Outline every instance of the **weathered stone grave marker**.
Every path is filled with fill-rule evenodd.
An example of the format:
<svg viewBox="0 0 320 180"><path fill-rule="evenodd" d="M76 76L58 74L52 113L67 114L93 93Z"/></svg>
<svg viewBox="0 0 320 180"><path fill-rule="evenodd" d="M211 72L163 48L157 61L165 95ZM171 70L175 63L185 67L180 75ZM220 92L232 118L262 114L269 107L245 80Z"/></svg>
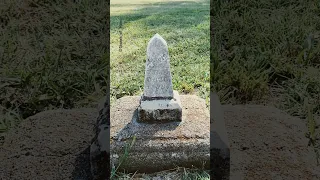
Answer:
<svg viewBox="0 0 320 180"><path fill-rule="evenodd" d="M107 120L101 121L100 119L97 124L98 128L97 134L90 150L92 174L98 179L105 179L103 176L106 169L105 165L102 158L106 155L105 145L110 141L110 158L111 166L118 167L118 171L135 172L144 172L144 173L161 171L171 169L178 166L183 167L203 167L209 170L210 162L210 115L204 99L193 95L179 95L178 92L173 90L170 68L170 61L168 49L166 41L157 33L150 39L147 49L147 56L144 85L144 91L142 96L126 96L116 100L110 110L110 125L107 125ZM216 144L211 150L216 153L212 157L217 160L212 162L215 165L224 164L229 151L224 142L225 139L220 137L221 132L213 133L212 143ZM130 151L125 163L121 163L121 157L123 157L124 149L128 144L132 144L134 138L134 145L130 146ZM100 111L101 117L105 117L108 111ZM224 121L220 117L214 118L216 122ZM220 176L223 174L217 168L215 173ZM108 128L105 127L110 127L110 140L107 133ZM223 123L219 123L223 126L217 126L218 129L224 129Z"/></svg>
<svg viewBox="0 0 320 180"><path fill-rule="evenodd" d="M142 96L138 110L138 122L159 122L178 121L182 121L182 109L180 99L178 92L173 90L170 68L170 61L168 49L166 41L158 34L157 34L152 37L148 44L147 51L147 57L145 73L144 88L144 92Z"/></svg>

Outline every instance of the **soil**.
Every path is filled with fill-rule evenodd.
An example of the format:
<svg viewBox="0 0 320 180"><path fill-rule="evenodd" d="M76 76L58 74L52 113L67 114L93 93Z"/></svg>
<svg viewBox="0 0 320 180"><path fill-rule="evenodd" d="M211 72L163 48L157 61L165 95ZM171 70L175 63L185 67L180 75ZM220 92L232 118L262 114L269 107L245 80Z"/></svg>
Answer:
<svg viewBox="0 0 320 180"><path fill-rule="evenodd" d="M5 141L3 145L0 149L0 155L1 159L0 166L1 168L0 179L4 180L21 179L90 179L89 146L94 136L94 126L98 112L94 107L89 109L58 110L42 112L26 119L15 128L8 132L5 137Z"/></svg>
<svg viewBox="0 0 320 180"><path fill-rule="evenodd" d="M11 130L6 134L3 146L0 147L0 179L6 180L17 179L90 179L89 147L94 136L94 126L98 114L98 110L94 108L88 108L86 109L60 110L42 112L26 119L17 127ZM231 179L311 179L320 179L320 169L316 165L315 155L308 145L308 141L304 134L307 130L304 122L300 119L292 117L277 109L268 107L252 105L244 106L228 106L223 106L227 130L230 143L231 153ZM152 175L158 179L162 179L160 176Z"/></svg>

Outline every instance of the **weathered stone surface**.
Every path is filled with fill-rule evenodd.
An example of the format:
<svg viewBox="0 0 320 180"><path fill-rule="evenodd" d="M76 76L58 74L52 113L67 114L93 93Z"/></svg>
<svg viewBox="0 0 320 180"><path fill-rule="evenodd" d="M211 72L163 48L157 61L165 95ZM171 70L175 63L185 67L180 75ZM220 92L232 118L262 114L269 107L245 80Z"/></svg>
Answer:
<svg viewBox="0 0 320 180"><path fill-rule="evenodd" d="M169 99L148 100L140 102L140 106L138 108L138 116L137 121L140 122L156 123L159 122L164 123L162 122L178 121L182 121L182 110L181 103L179 95L177 91L174 91L174 98L169 100Z"/></svg>
<svg viewBox="0 0 320 180"><path fill-rule="evenodd" d="M129 158L119 167L131 172L139 171L140 172L151 172L173 168L177 166L188 167L195 166L202 167L203 163L208 169L210 158L210 123L209 112L203 99L190 95L180 95L181 103L184 104L182 112L182 122L172 122L159 124L137 123L137 108L139 105L140 96L124 97L118 100L111 110L111 136L112 140L111 145L111 159L113 164L117 167L119 158L123 155L125 144L130 143L133 137L136 136L136 141L129 153Z"/></svg>
<svg viewBox="0 0 320 180"><path fill-rule="evenodd" d="M172 88L172 82L170 68L170 62L167 44L163 38L158 34L157 34L152 37L148 44L147 51L147 57L145 73L144 90L140 103L138 110L138 118L137 118L139 122L161 123L171 121L182 121L182 110L179 95L177 91L174 92Z"/></svg>
<svg viewBox="0 0 320 180"><path fill-rule="evenodd" d="M320 167L316 165L315 153L307 147L308 141L304 134L307 130L303 120L290 116L276 108L257 105L239 105L235 106L229 105L222 105L229 141L230 139L231 165L230 175L231 179L240 180L261 180L279 179L286 180L297 179L316 180L320 179ZM19 126L11 130L6 134L3 146L0 146L0 179L6 180L17 179L91 179L90 174L90 156L89 148L91 144L91 140L96 135L93 130L98 112L96 109L92 108L88 109L59 110L43 112L22 121ZM99 179L104 179L103 175L108 173L109 169L109 164L107 160L100 163L95 162L101 170ZM124 107L131 107L125 103L130 103L130 101L123 101ZM99 157L105 157L102 151ZM107 124L107 121L100 121L103 123ZM127 112L131 108L126 108ZM196 117L193 121L197 121ZM184 134L188 134L186 130Z"/></svg>
<svg viewBox="0 0 320 180"><path fill-rule="evenodd" d="M24 120L15 128L10 130L6 136L4 144L0 149L0 180L27 179L84 179L91 180L90 165L90 159L89 157L90 151L89 147L95 135L93 131L98 112L95 108L81 108L83 109L65 110L55 110L42 112Z"/></svg>
<svg viewBox="0 0 320 180"><path fill-rule="evenodd" d="M230 179L235 180L253 180L260 179L264 180L277 179L285 180L298 179L302 179L315 180L320 179L320 167L316 166L316 157L312 148L308 146L308 140L304 134L307 130L306 126L300 118L293 117L278 109L259 105L240 105L234 106L226 104L223 108L226 121L227 132L231 143L231 162Z"/></svg>
<svg viewBox="0 0 320 180"><path fill-rule="evenodd" d="M170 68L170 62L167 44L165 40L158 34L155 34L151 39L148 44L147 51L147 57L145 73L143 100L157 99L161 98L162 99L166 98L167 99L173 99L173 92L171 75Z"/></svg>

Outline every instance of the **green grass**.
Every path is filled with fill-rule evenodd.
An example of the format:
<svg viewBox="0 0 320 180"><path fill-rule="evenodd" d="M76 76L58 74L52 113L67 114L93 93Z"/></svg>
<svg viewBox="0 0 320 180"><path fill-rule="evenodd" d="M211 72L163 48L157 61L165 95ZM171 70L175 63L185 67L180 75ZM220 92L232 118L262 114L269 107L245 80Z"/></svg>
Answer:
<svg viewBox="0 0 320 180"><path fill-rule="evenodd" d="M110 73L111 77L110 86L110 95L111 105L115 100L124 96L141 95L143 91L147 44L155 33L160 34L167 42L169 51L173 88L181 94L196 94L205 99L209 105L210 79L210 70L209 66L210 54L210 8L208 0L196 1L167 1L157 2L136 0L134 1L111 1L110 38ZM159 176L163 174L173 173L181 179L209 179L209 175L207 171L199 169L189 169L178 168L169 171L159 172L154 176ZM130 174L118 172L115 167L111 174L117 179L128 179L136 177L136 174ZM143 179L151 179L152 175L143 175ZM124 156L131 156L126 150ZM120 39L122 37L122 44Z"/></svg>
<svg viewBox="0 0 320 180"><path fill-rule="evenodd" d="M5 0L0 2L1 39L0 58L0 133L5 132L16 125L22 120L39 112L52 109L86 107L97 101L106 94L108 81L107 72L109 68L107 64L109 53L107 41L107 2L83 0L79 1L69 1L27 0L22 2L15 0ZM115 13L112 13L111 22L111 62L111 100L127 95L140 94L143 86L144 70L147 41L156 33L160 34L168 41L170 54L174 88L183 93L196 93L209 101L209 1L163 2L148 1L117 1ZM209 177L203 172L197 173L197 170L185 170L184 177L193 179L197 176ZM119 33L121 29L123 36L123 45L122 52L119 52ZM122 17L123 26L119 30L119 21ZM124 2L130 5L120 5Z"/></svg>
<svg viewBox="0 0 320 180"><path fill-rule="evenodd" d="M181 93L194 93L205 99L209 102L210 78L209 72L210 46L210 31L209 27L210 23L209 5L209 1L183 2L160 2L143 4L139 1L135 1L136 7L131 4L111 4L111 22L110 41L111 57L110 61L111 85L111 103L117 99L129 95L140 95L143 90L147 43L155 33L159 33L167 42L169 50L171 69L172 74L173 88ZM120 41L120 34L122 34L122 51L119 51ZM120 18L122 23L120 26Z"/></svg>
<svg viewBox="0 0 320 180"><path fill-rule="evenodd" d="M136 140L136 136L134 136L132 142L130 144L126 144L126 146L124 150L124 154L121 157L119 161L119 165L118 163L117 167L114 167L114 165L112 165L112 169L110 177L110 179L115 179L119 178L118 172L118 168L122 165L121 164L125 163L125 160L126 162L128 155L129 157L129 153L134 144Z"/></svg>
<svg viewBox="0 0 320 180"><path fill-rule="evenodd" d="M171 170L170 170L159 172L152 174L138 174L134 173L130 174L122 173L118 173L118 175L116 179L128 180L135 179L143 179L150 180L154 178L155 177L159 177L167 179L172 179L191 180L209 180L210 178L209 172L207 170L195 169L191 169L179 167L176 168Z"/></svg>
<svg viewBox="0 0 320 180"><path fill-rule="evenodd" d="M254 102L271 104L293 115L306 119L309 129L309 137L315 147L319 145L317 127L313 116L320 116L320 12L320 3L316 0L260 0L239 0L235 1L221 0L211 1L212 5L211 19L213 26L211 39L212 57L209 65L210 53L210 29L209 0L187 1L165 1L137 0L133 1L121 0L111 2L110 50L111 92L111 102L126 95L141 95L143 87L147 43L155 33L159 33L168 43L174 88L181 93L196 94L209 101L210 77L212 84L211 88L217 92L223 103L237 104ZM109 52L106 48L107 30L106 22L107 2L83 0L74 2L39 0L26 0L22 2L15 0L2 0L0 4L0 45L0 134L19 123L22 119L48 109L81 107L89 105L105 95L108 81L107 73ZM207 177L203 171L186 171L185 175L202 174L204 179ZM120 41L120 31L122 35L122 52L119 51ZM123 23L120 28L120 18Z"/></svg>
<svg viewBox="0 0 320 180"><path fill-rule="evenodd" d="M228 103L237 104L254 102L260 104L267 104L275 106L287 112L292 115L302 118L309 128L308 137L318 152L320 142L316 141L317 131L317 126L313 118L320 115L320 14L320 5L319 1L313 0L290 0L282 1L267 0L263 1L251 0L239 0L235 1L219 0L212 0L211 21L213 25L211 46L212 50L211 69L211 75L212 89L216 91L221 99L222 103Z"/></svg>
<svg viewBox="0 0 320 180"><path fill-rule="evenodd" d="M130 156L130 152L135 143L136 139L136 136L133 136L133 138L131 142L125 145L123 154L120 156L119 160L119 164L115 165L116 164L112 164L111 174L110 178L111 180L124 179L130 179L137 178L137 176L144 179L152 179L152 177L161 177L165 176L167 180L168 178L173 179L192 180L209 180L210 178L209 171L204 169L195 168L189 169L191 168L177 167L173 169L172 169L154 173L153 174L129 173L118 171L118 170L121 165L122 164L126 163L128 156Z"/></svg>
<svg viewBox="0 0 320 180"><path fill-rule="evenodd" d="M304 104L307 97L309 100L309 104L313 105L311 112L320 115L320 61L319 57L320 53L320 20L320 10L317 1L297 1L293 0L285 1L274 1L270 0L264 1L243 0L235 1L218 0L211 3L215 3L211 19L213 24L212 49L211 73L212 87L219 95L222 99L222 103L244 103L252 101L260 101L274 102L275 105L293 115L305 118L307 114Z"/></svg>
<svg viewBox="0 0 320 180"><path fill-rule="evenodd" d="M108 79L106 75L109 52L106 41L107 37L107 19L105 18L107 14L107 1L96 1L84 0L76 2L57 0L58 1L36 0L26 0L22 2L15 0L3 0L0 4L0 18L1 22L0 35L0 110L0 133L6 131L20 120L45 110L61 108L71 108L85 106L96 101L106 94Z"/></svg>

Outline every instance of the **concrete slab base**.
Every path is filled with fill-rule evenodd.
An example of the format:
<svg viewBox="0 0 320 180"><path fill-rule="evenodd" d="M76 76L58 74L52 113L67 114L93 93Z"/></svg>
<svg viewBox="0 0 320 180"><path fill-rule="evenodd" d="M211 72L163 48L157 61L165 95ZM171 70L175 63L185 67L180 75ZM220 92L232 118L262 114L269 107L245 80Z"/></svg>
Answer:
<svg viewBox="0 0 320 180"><path fill-rule="evenodd" d="M137 121L139 122L160 123L174 121L182 121L182 109L180 99L180 97L177 91L173 91L174 97L170 100L166 99L160 100L161 99L153 100L142 100L140 101L140 105L138 108L138 117Z"/></svg>
<svg viewBox="0 0 320 180"><path fill-rule="evenodd" d="M119 170L126 170L126 172L142 172L147 173L170 169L178 166L183 167L204 167L209 169L210 165L210 120L209 111L203 99L193 95L181 95L180 98L182 106L182 122L170 122L158 124L156 123L141 123L137 122L139 101L141 96L136 96L124 97L118 100L112 108L110 113L111 127L110 131L111 139L111 146L110 153L112 166L116 167L120 164ZM127 159L122 163L120 161L125 152L125 147L132 143L135 136L135 141L129 152Z"/></svg>

